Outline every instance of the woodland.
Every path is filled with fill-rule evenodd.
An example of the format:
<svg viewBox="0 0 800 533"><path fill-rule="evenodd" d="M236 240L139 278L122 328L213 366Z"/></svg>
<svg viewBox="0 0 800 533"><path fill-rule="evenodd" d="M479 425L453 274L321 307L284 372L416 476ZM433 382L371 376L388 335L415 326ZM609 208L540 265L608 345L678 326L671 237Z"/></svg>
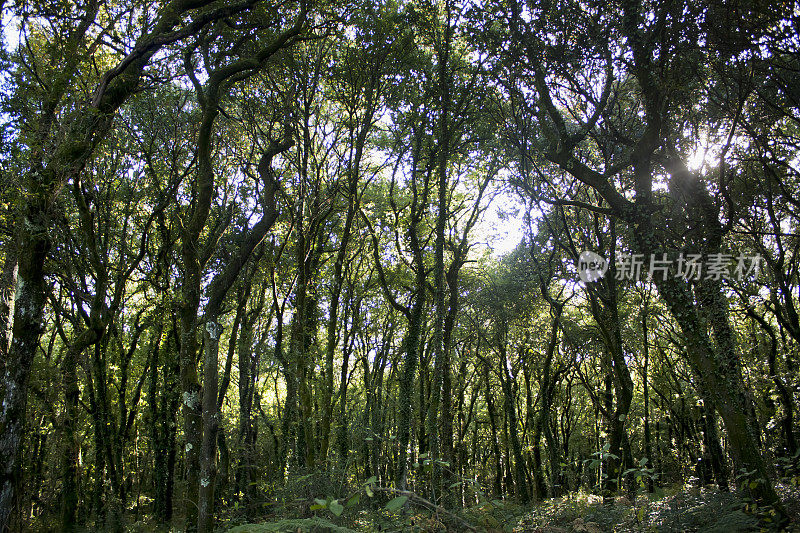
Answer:
<svg viewBox="0 0 800 533"><path fill-rule="evenodd" d="M0 0L0 532L53 531L319 532L390 531L584 532L637 531L790 531L800 527L800 382L800 5L793 1L606 0Z"/></svg>

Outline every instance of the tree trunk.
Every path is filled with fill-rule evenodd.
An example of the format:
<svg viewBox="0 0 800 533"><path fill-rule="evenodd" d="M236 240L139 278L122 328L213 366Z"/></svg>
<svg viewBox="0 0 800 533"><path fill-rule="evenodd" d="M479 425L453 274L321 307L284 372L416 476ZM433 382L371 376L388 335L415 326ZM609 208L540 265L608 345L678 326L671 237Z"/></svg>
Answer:
<svg viewBox="0 0 800 533"><path fill-rule="evenodd" d="M791 458L797 453L798 445L794 433L794 404L791 393L781 377L778 373L777 366L777 360L778 348L777 337L771 325L762 317L757 314L752 310L748 310L748 315L754 319L768 335L770 339L770 345L768 355L768 367L771 378L776 388L784 415L781 420L781 425L786 445L786 455Z"/></svg>
<svg viewBox="0 0 800 533"><path fill-rule="evenodd" d="M543 430L548 452L550 466L551 498L560 496L563 484L561 473L561 464L560 449L553 433L550 412L552 408L557 384L557 378L552 368L558 345L558 331L563 310L563 304L550 297L545 284L542 282L542 291L550 304L552 317L550 335L546 351L540 386L541 409L540 414L539 427Z"/></svg>
<svg viewBox="0 0 800 533"><path fill-rule="evenodd" d="M451 42L453 31L451 24L451 4L447 0L442 7L445 11L443 20L444 28L438 28L442 35L436 54L438 62L438 75L440 116L437 131L437 211L435 224L433 306L435 312L432 337L434 360L434 367L428 411L427 430L429 442L430 458L436 461L449 461L452 465L452 449L448 450L448 457L442 454L441 444L440 425L444 420L444 412L440 413L445 373L449 373L449 353L444 341L444 332L446 312L445 305L445 270L444 257L445 237L449 207L448 167L451 154L452 131L450 114L452 82L449 63ZM440 464L433 463L431 483L432 501L436 502L442 491L442 474ZM449 428L452 441L452 422L451 413L447 412L447 428L441 428L443 432Z"/></svg>
<svg viewBox="0 0 800 533"><path fill-rule="evenodd" d="M366 133L371 128L374 111L374 105L372 101L373 90L371 85L367 91L367 111L364 125L356 140L355 155L349 170L348 197L348 205L341 240L334 264L334 273L326 335L325 380L325 393L322 423L320 448L318 456L320 461L324 461L327 456L330 436L331 418L333 410L334 356L339 337L337 330L339 306L339 301L344 281L344 264L347 257L349 243L355 218L360 202L358 187L360 175L360 164L366 139ZM346 394L345 389L340 390L343 411ZM345 360L341 375L344 379L346 372L347 361ZM340 386L346 387L346 381L340 380ZM343 416L342 421L347 420Z"/></svg>
<svg viewBox="0 0 800 533"><path fill-rule="evenodd" d="M459 309L459 282L458 275L463 260L459 257L454 257L446 276L447 285L449 294L448 298L447 313L444 319L442 338L442 377L441 381L442 389L440 417L440 434L441 452L443 460L449 463L449 467L442 471L442 484L443 488L451 487L456 481L455 474L454 432L453 425L454 419L452 401L451 357L452 343L452 337ZM460 498L454 498L451 490L444 493L445 499L444 504L448 509L460 504Z"/></svg>
<svg viewBox="0 0 800 533"><path fill-rule="evenodd" d="M199 265L192 250L193 246L187 242L184 246L184 264L183 299L180 313L181 321L180 363L184 435L184 464L186 484L186 491L184 495L186 519L185 526L187 533L195 531L197 524L199 477L199 463L202 435L201 389L197 372L197 342L196 333L200 295L200 278Z"/></svg>
<svg viewBox="0 0 800 533"><path fill-rule="evenodd" d="M73 346L68 348L62 363L62 373L65 403L64 410L64 437L62 461L62 493L61 516L61 529L65 532L73 532L76 526L76 516L78 504L77 482L78 466L78 445L76 432L79 394L77 371L77 355Z"/></svg>
<svg viewBox="0 0 800 533"><path fill-rule="evenodd" d="M424 287L417 287L418 293L415 298L408 327L408 331L404 340L404 348L405 358L399 385L398 398L399 405L398 412L398 450L399 454L395 481L400 490L407 490L407 452L410 439L410 432L413 415L413 390L416 372L419 359L420 339L423 318L424 296Z"/></svg>
<svg viewBox="0 0 800 533"><path fill-rule="evenodd" d="M244 316L238 351L239 381L239 418L238 439L239 449L241 454L237 470L237 492L241 492L247 517L252 513L255 502L255 482L253 474L255 454L252 423L252 409L254 394L254 360L252 343L253 339L253 322L257 317Z"/></svg>
<svg viewBox="0 0 800 533"><path fill-rule="evenodd" d="M176 462L177 458L177 414L181 406L179 384L180 368L178 356L179 352L177 326L173 323L172 330L170 334L173 339L163 365L164 386L160 396L160 403L161 419L164 430L162 444L158 452L166 456L165 472L159 476L162 481L158 485L163 491L162 506L158 507L157 513L162 517L162 523L170 524L173 517L173 504Z"/></svg>
<svg viewBox="0 0 800 533"><path fill-rule="evenodd" d="M504 396L504 403L509 433L510 443L514 461L514 469L515 491L520 503L527 503L530 499L527 484L527 480L523 455L518 432L518 420L516 415L515 400L513 389L513 381L508 369L508 359L504 339L499 343L500 359L500 363L502 367L501 375L506 377L501 380Z"/></svg>
<svg viewBox="0 0 800 533"><path fill-rule="evenodd" d="M264 185L261 201L263 212L261 219L250 229L245 228L240 235L241 243L233 255L226 263L223 269L214 276L208 288L208 301L205 308L205 349L202 418L202 455L200 459L200 479L197 526L199 533L211 533L214 528L214 497L217 471L216 460L216 449L221 403L218 398L219 339L222 328L218 321L222 305L230 289L234 284L250 258L253 251L264 239L278 217L276 195L278 187L271 165L273 157L289 149L294 142L287 131L285 140L278 142L272 140L260 159L258 166L259 175ZM204 149L206 166L210 166L208 151Z"/></svg>
<svg viewBox="0 0 800 533"><path fill-rule="evenodd" d="M486 395L487 409L490 421L492 449L494 453L495 461L495 474L494 481L495 497L502 497L502 474L501 453L499 445L498 431L495 411L492 396L493 394L490 385L488 366L484 363L484 377L486 388Z"/></svg>
<svg viewBox="0 0 800 533"><path fill-rule="evenodd" d="M5 249L6 256L0 276L0 375L3 375L7 355L10 345L12 337L13 327L14 303L17 283L18 269L17 254L16 246L12 243L7 243Z"/></svg>
<svg viewBox="0 0 800 533"><path fill-rule="evenodd" d="M721 492L729 492L728 476L727 469L727 462L721 446L717 429L717 421L714 410L709 406L703 405L702 409L704 422L704 431L706 443L708 450L711 464L711 468L716 482Z"/></svg>
<svg viewBox="0 0 800 533"><path fill-rule="evenodd" d="M644 450L645 456L649 462L651 469L655 466L652 447L652 438L650 424L650 405L649 382L649 346L648 327L649 295L648 298L643 304L643 310L641 314L642 342L643 360L642 373L644 416L643 424L644 436ZM652 476L647 479L647 489L649 493L654 493L654 480Z"/></svg>
<svg viewBox="0 0 800 533"><path fill-rule="evenodd" d="M771 482L771 477L764 461L759 445L758 433L749 414L751 410L745 391L739 360L734 348L733 337L728 318L727 307L718 289L707 290L705 301L717 342L715 349L704 330L696 309L689 297L686 287L673 278L662 280L656 276L656 283L662 296L687 339L687 349L690 363L701 380L701 385L708 394L722 418L729 436L730 447L736 467L754 471L757 479L763 480L748 489L756 501L777 508L780 523L786 515Z"/></svg>
<svg viewBox="0 0 800 533"><path fill-rule="evenodd" d="M347 382L349 367L349 361L350 351L346 346L343 350L343 355L339 383L340 419L337 431L337 446L340 466L344 468L347 463L347 457L349 453L348 427L347 408ZM365 405L365 418L369 411Z"/></svg>
<svg viewBox="0 0 800 533"><path fill-rule="evenodd" d="M205 349L203 375L202 419L203 423L202 452L200 459L200 475L198 519L198 533L211 533L214 529L214 516L213 507L217 473L216 456L216 443L219 424L219 414L217 406L218 387L219 343L222 327L217 321L217 315L206 316L206 322L204 327Z"/></svg>
<svg viewBox="0 0 800 533"><path fill-rule="evenodd" d="M165 442L168 429L164 419L167 413L163 402L159 402L159 388L163 394L167 387L167 376L165 375L162 383L159 379L159 368L166 374L166 355L163 369L157 353L150 368L149 383L147 394L147 399L149 410L149 425L153 467L152 477L153 483L153 514L157 524L163 524L165 520L164 503L165 503L166 465L167 453Z"/></svg>
<svg viewBox="0 0 800 533"><path fill-rule="evenodd" d="M44 209L31 209L26 218L20 241L18 276L13 325L13 339L6 359L1 384L3 400L0 415L0 531L4 531L8 526L19 483L20 469L20 448L25 432L27 390L30 371L42 331L42 319L46 298L43 267L50 247Z"/></svg>

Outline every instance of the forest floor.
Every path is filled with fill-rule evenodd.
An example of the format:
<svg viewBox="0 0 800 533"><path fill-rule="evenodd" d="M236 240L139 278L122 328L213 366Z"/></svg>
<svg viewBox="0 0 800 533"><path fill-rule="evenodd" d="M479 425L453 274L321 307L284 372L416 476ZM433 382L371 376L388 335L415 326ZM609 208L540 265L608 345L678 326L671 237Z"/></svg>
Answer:
<svg viewBox="0 0 800 533"><path fill-rule="evenodd" d="M604 505L599 496L576 492L565 497L548 500L524 507L495 501L463 512L460 517L476 531L490 533L576 533L647 532L670 533L703 532L731 533L757 531L770 531L768 521L759 521L759 510L752 508L747 499L734 493L721 493L717 489L675 486L652 494L639 495L634 503L625 497L617 498L613 505ZM228 533L306 532L325 533L384 532L431 532L470 531L466 525L453 522L453 518L412 508L407 514L388 513L384 510L346 512L339 518L325 512L313 517L297 519L284 519L258 524L241 525L228 530ZM791 525L781 531L800 532L800 488L783 485L778 488L791 519Z"/></svg>

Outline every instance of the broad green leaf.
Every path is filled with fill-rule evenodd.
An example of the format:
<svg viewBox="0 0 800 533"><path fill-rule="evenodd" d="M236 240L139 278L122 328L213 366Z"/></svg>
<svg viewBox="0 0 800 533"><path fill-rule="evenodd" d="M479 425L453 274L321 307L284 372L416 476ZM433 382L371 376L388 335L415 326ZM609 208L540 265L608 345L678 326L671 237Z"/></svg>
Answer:
<svg viewBox="0 0 800 533"><path fill-rule="evenodd" d="M344 510L344 506L341 505L338 500L334 500L329 503L329 508L332 513L338 517L342 514Z"/></svg>
<svg viewBox="0 0 800 533"><path fill-rule="evenodd" d="M393 512L399 509L404 506L409 497L405 496L400 496L391 500L387 503L385 507L388 511Z"/></svg>

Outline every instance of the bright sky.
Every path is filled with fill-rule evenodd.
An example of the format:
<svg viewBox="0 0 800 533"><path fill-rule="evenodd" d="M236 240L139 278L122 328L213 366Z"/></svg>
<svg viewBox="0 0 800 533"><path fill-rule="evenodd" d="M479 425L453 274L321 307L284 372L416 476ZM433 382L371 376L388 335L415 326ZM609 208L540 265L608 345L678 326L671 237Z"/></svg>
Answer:
<svg viewBox="0 0 800 533"><path fill-rule="evenodd" d="M475 240L486 244L491 250L492 256L499 257L513 251L522 239L524 232L524 222L523 218L524 208L513 195L503 192L498 195L475 228Z"/></svg>
<svg viewBox="0 0 800 533"><path fill-rule="evenodd" d="M16 49L19 37L17 24L14 18L7 11L2 13L2 24L4 41L6 44L7 49L12 50Z"/></svg>

